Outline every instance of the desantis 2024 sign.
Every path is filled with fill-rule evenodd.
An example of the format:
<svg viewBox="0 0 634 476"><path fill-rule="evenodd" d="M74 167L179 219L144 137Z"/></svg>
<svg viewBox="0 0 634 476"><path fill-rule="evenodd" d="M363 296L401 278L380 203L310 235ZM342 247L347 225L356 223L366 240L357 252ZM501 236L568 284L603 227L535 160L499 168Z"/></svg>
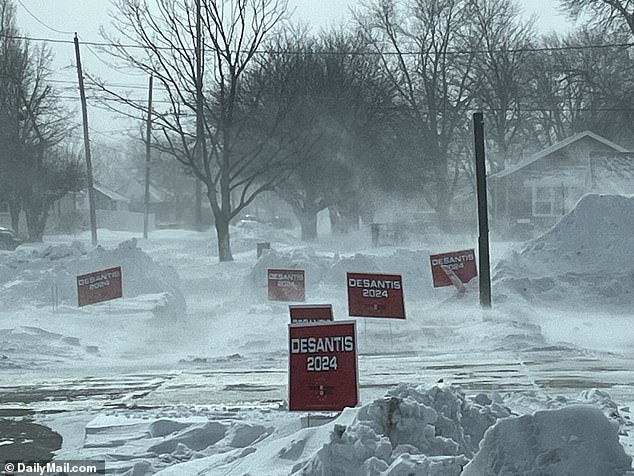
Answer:
<svg viewBox="0 0 634 476"><path fill-rule="evenodd" d="M367 317L405 318L402 277L398 275L355 273L347 273L347 282L349 309L349 316Z"/></svg>
<svg viewBox="0 0 634 476"><path fill-rule="evenodd" d="M304 270L294 269L268 269L268 299L280 301L305 301L305 277Z"/></svg>
<svg viewBox="0 0 634 476"><path fill-rule="evenodd" d="M77 283L78 305L83 306L122 297L122 280L121 267L115 267L107 269L78 276L77 277Z"/></svg>
<svg viewBox="0 0 634 476"><path fill-rule="evenodd" d="M452 271L458 277L462 283L467 283L477 275L475 257L475 253L473 249L445 253L443 254L430 255L431 268L434 287L452 286L452 281L442 268L445 267Z"/></svg>
<svg viewBox="0 0 634 476"><path fill-rule="evenodd" d="M326 323L289 324L289 411L339 411L347 407L354 407L358 402L358 381L355 321L339 321Z"/></svg>

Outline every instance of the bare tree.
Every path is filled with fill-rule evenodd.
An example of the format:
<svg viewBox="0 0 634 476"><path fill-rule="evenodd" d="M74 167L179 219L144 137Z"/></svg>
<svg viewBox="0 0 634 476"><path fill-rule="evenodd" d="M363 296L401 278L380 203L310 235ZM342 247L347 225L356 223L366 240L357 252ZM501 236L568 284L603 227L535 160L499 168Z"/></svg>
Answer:
<svg viewBox="0 0 634 476"><path fill-rule="evenodd" d="M170 106L154 113L154 125L162 131L162 142L175 158L190 168L196 177L204 183L213 215L217 234L219 259L223 261L232 260L229 230L229 222L262 192L272 190L287 177L292 167L293 153L282 153L285 144L269 139L273 133L263 134L257 142L247 134L249 121L256 119L259 106L257 83L246 81L251 66L265 37L284 20L286 0L237 0L230 2L215 0L200 0L200 17L191 1L158 0L151 5L145 0L114 0L113 26L120 33L120 39L104 34L109 41L118 45L112 53L130 65L153 75L164 87ZM279 116L268 117L268 131L272 132L279 124ZM129 102L137 118L146 112L142 106ZM197 99L201 100L203 110L196 128ZM129 47L127 41L142 48ZM195 47L199 37L201 48Z"/></svg>
<svg viewBox="0 0 634 476"><path fill-rule="evenodd" d="M529 52L525 49L536 45L536 35L533 28L534 20L522 21L519 14L519 6L515 0L477 0L473 12L473 35L482 40L482 51L478 53L475 67L477 82L474 86L475 102L486 111L487 136L493 139L495 147L487 156L493 172L504 168L506 161L518 151L512 147L521 141L530 112L526 106L525 95L530 87L530 77L528 69Z"/></svg>
<svg viewBox="0 0 634 476"><path fill-rule="evenodd" d="M28 41L20 39L15 22L15 12L10 0L0 0L0 28L3 34L0 40L0 80L2 87L0 93L0 119L3 125L1 162L2 180L5 186L4 193L9 203L13 229L18 229L20 211L25 210L30 241L41 241L51 203L72 189L64 189L64 184L71 183L59 178L61 173L69 174L69 180L74 183L80 174L77 163L67 160L55 150L56 146L72 132L70 112L61 107L57 91L48 84L52 58L50 50L46 47L32 48Z"/></svg>
<svg viewBox="0 0 634 476"><path fill-rule="evenodd" d="M632 127L632 100L634 89L634 83L632 79L632 64L631 48L627 47L634 34L634 0L561 0L562 9L570 14L572 18L584 20L586 24L569 36L585 45L602 45L609 43L616 45L608 48L588 48L583 56L575 73L586 85L593 97L593 104L600 108L592 114L594 128L615 139L627 140L626 135L631 141Z"/></svg>
<svg viewBox="0 0 634 476"><path fill-rule="evenodd" d="M354 216L345 216L341 211L353 210L359 200L358 193L363 168L359 159L362 154L365 159L372 155L372 151L359 147L373 142L367 126L377 121L380 114L389 104L389 89L379 82L380 68L375 55L369 55L363 37L352 32L337 30L322 33L316 38L300 28L288 30L269 45L270 53L262 59L259 71L267 88L261 100L275 110L282 108L286 113L277 134L295 138L297 143L305 144L304 154L298 157L297 167L287 182L278 186L278 194L290 204L301 225L303 240L314 240L317 236L317 213L329 207L338 227L343 228L342 220L358 221L359 213Z"/></svg>
<svg viewBox="0 0 634 476"><path fill-rule="evenodd" d="M470 33L471 13L470 2L463 0L413 0L403 4L390 0L369 1L355 17L382 60L385 70L398 94L403 110L403 115L415 124L414 128L419 137L406 137L402 139L420 141L422 146L418 151L419 162L423 163L424 183L422 191L427 201L437 213L441 227L447 229L449 225L449 211L456 182L456 174L452 172L451 158L452 144L456 135L466 128L467 111L472 99L474 50L473 37ZM462 54L455 54L456 50L467 51Z"/></svg>
<svg viewBox="0 0 634 476"><path fill-rule="evenodd" d="M612 46L624 42L623 31L606 30L602 27L596 26L592 28L583 27L562 37L554 34L542 39L545 51L533 52L527 62L530 74L530 87L526 90L531 120L526 122L528 131L532 139L543 146L547 146L584 130L592 130L618 141L631 133L631 109L634 86L632 79L633 66L626 46Z"/></svg>
<svg viewBox="0 0 634 476"><path fill-rule="evenodd" d="M612 25L618 21L624 21L632 34L634 34L634 0L560 0L563 8L566 11L575 19L580 18L584 13L588 13L593 22L597 22L605 26Z"/></svg>

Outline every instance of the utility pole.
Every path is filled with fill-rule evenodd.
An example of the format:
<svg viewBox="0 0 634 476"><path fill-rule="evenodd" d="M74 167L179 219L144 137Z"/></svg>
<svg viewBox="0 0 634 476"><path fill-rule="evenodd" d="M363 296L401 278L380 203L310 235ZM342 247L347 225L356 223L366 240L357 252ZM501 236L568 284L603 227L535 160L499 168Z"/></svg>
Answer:
<svg viewBox="0 0 634 476"><path fill-rule="evenodd" d="M153 83L153 75L150 75L149 80L148 103L146 139L146 152L145 175L145 185L144 208L144 221L143 238L148 239L149 204L150 198L150 174L151 152L150 142L151 140L152 114L152 105Z"/></svg>
<svg viewBox="0 0 634 476"><path fill-rule="evenodd" d="M87 172L88 192L90 220L92 244L94 247L97 243L97 229L95 205L95 198L93 182L92 163L91 159L88 123L87 109L84 85L80 54L79 41L76 32L74 39L78 77L82 110L84 143Z"/></svg>
<svg viewBox="0 0 634 476"><path fill-rule="evenodd" d="M486 175L485 154L484 139L483 116L481 112L473 113L474 138L475 143L476 178L477 186L478 216L478 225L479 235L478 239L479 249L479 262L480 276L479 281L480 303L481 307L486 308L491 308L491 302L490 261L489 254L489 238Z"/></svg>
<svg viewBox="0 0 634 476"><path fill-rule="evenodd" d="M201 0L196 0L196 44L195 48L196 62L196 156L197 166L201 167L205 158L205 143L204 132L203 115L202 74L203 70L202 59L202 40L201 17ZM202 228L202 198L201 181L194 173L196 183L195 196L195 214L196 228L200 231Z"/></svg>

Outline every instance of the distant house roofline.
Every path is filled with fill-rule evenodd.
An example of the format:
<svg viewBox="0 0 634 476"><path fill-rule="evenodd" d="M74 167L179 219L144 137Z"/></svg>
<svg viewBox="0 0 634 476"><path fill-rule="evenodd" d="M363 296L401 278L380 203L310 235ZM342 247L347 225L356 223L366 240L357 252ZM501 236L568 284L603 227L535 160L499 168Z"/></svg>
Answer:
<svg viewBox="0 0 634 476"><path fill-rule="evenodd" d="M93 183L93 188L109 198L115 201L126 202L132 201L128 198L101 184Z"/></svg>
<svg viewBox="0 0 634 476"><path fill-rule="evenodd" d="M512 174L525 167L561 149L585 137L589 137L613 149L617 152L626 153L630 152L630 151L607 139L593 132L587 130L576 134L575 134L544 149L534 154L526 160L521 161L514 165L489 176L491 178L502 178Z"/></svg>

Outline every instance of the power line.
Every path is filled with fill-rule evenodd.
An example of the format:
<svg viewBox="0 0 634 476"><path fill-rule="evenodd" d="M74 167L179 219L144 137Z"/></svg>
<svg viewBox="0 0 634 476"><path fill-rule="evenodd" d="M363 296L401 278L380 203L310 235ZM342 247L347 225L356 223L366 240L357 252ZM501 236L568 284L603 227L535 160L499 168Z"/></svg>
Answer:
<svg viewBox="0 0 634 476"><path fill-rule="evenodd" d="M106 83L100 84L93 81L88 78L91 84L95 86L101 87L102 85L108 88L117 88L134 89L147 90L148 86L147 85L137 84L113 83ZM53 79L49 79L48 82L59 84L67 84L73 86L77 86L77 81L69 80ZM160 83L155 86L162 87L164 86Z"/></svg>
<svg viewBox="0 0 634 476"><path fill-rule="evenodd" d="M113 102L118 102L124 104L126 103L120 99L116 98L104 97L87 96L87 99L92 100L98 101ZM126 101L129 101L131 103L137 102L141 105L148 100L145 98L126 98ZM65 96L56 96L62 100L69 100L76 101L80 99L77 97ZM172 104L172 102L168 100L154 100L154 102L165 104Z"/></svg>
<svg viewBox="0 0 634 476"><path fill-rule="evenodd" d="M35 20L43 26L48 29L54 32L62 34L73 34L73 32L64 31L56 29L50 26L41 20L26 7L22 1L23 0L18 0L18 2L27 13Z"/></svg>
<svg viewBox="0 0 634 476"><path fill-rule="evenodd" d="M118 73L130 76L136 77L146 75L146 73L132 73L124 71L121 71L121 69L115 65L103 59L90 45L86 44L86 48L103 64L108 67L114 70ZM147 89L147 85L145 88Z"/></svg>
<svg viewBox="0 0 634 476"><path fill-rule="evenodd" d="M634 42L615 43L591 45L571 45L552 47L529 47L505 49L482 50L478 49L468 50L449 50L439 54L444 55L466 55L500 53L535 53L542 52L575 51L615 48L629 48L634 47ZM287 50L255 50L255 54L274 54L322 55L365 56L388 55L393 56L402 55L411 56L420 55L421 51L384 51L380 52L372 51L309 51ZM20 35L14 35L0 34L0 36L9 39L35 41L65 44L73 44L73 40L65 40L52 38L32 37ZM105 47L147 49L144 45L119 43L87 41L82 41L82 45ZM186 48L156 46L152 49L168 51L193 51L193 49ZM247 52L242 50L239 52Z"/></svg>

